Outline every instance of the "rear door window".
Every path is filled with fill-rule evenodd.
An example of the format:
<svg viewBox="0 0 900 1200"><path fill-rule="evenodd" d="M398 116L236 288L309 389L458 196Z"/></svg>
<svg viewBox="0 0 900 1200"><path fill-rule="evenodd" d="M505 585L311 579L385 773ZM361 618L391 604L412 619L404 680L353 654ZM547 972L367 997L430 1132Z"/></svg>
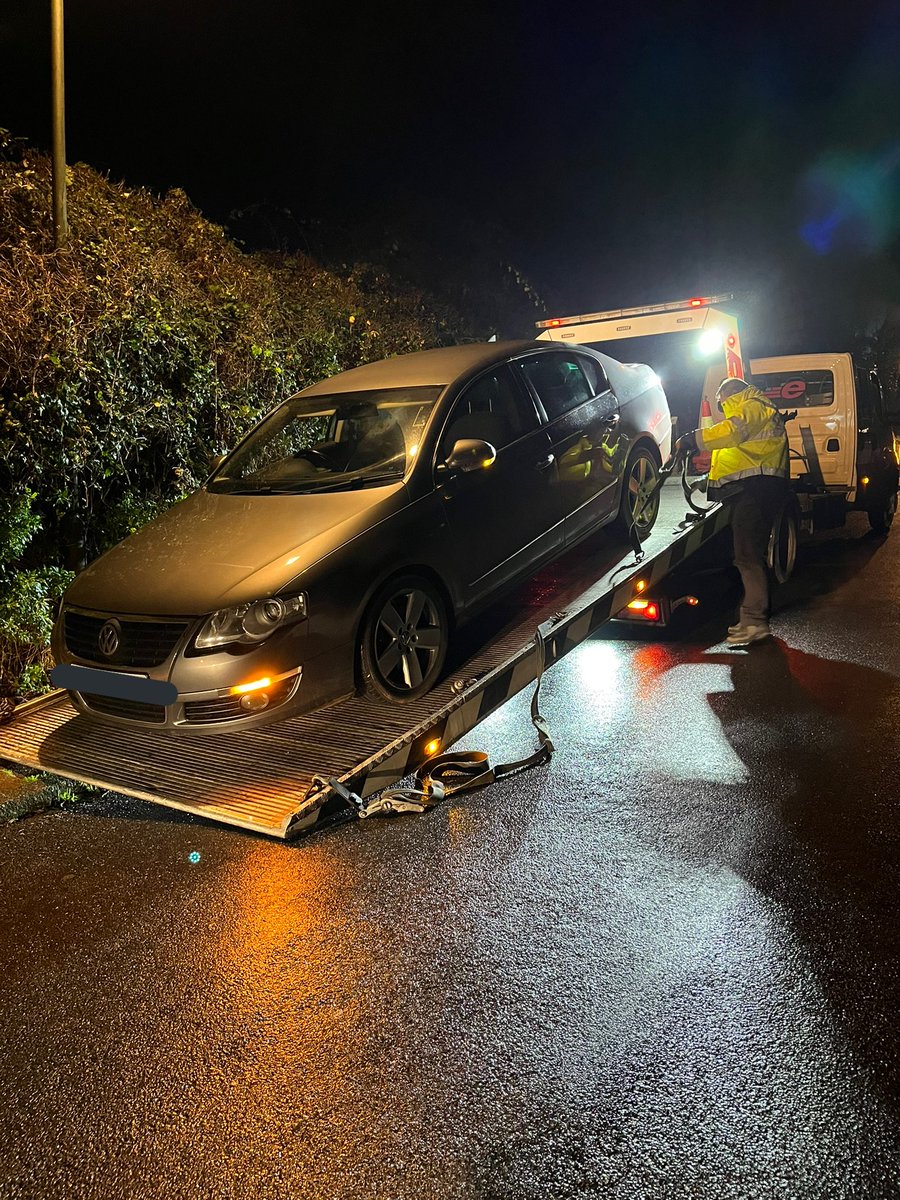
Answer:
<svg viewBox="0 0 900 1200"><path fill-rule="evenodd" d="M513 365L533 388L541 402L550 422L577 407L597 394L596 387L599 380L590 381L580 358L574 355L554 353L532 355L516 361Z"/></svg>

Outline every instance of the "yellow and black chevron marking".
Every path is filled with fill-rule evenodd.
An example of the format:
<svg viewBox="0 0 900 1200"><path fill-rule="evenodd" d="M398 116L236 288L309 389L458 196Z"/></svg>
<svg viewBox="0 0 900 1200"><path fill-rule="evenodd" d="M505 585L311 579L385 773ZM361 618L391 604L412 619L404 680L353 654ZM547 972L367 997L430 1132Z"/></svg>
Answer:
<svg viewBox="0 0 900 1200"><path fill-rule="evenodd" d="M418 770L431 756L430 746L449 747L538 677L542 651L534 640L471 686L402 739L391 744L337 781L362 800ZM727 505L714 508L702 521L684 531L662 549L639 563L631 562L612 570L586 591L571 609L541 626L545 667L550 667L621 611L633 597L636 579L647 580L647 591L729 525L730 513ZM333 795L326 786L311 792L300 808L287 832L308 827ZM625 570L629 574L619 582L617 578Z"/></svg>

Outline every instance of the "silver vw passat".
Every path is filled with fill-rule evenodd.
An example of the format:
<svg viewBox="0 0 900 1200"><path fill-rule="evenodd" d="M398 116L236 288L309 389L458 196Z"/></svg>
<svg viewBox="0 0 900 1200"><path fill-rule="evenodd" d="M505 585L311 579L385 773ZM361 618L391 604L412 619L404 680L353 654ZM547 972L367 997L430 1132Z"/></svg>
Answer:
<svg viewBox="0 0 900 1200"><path fill-rule="evenodd" d="M627 536L636 504L653 486L670 448L671 424L665 393L650 367L623 364L587 349L523 341L467 345L410 354L360 367L322 381L279 404L225 458L201 489L88 565L67 590L54 631L55 682L67 688L77 709L99 720L194 732L239 728L316 707L360 689L396 703L420 697L440 678L453 629L501 592L604 524ZM648 535L657 514L653 503L639 516L639 535Z"/></svg>

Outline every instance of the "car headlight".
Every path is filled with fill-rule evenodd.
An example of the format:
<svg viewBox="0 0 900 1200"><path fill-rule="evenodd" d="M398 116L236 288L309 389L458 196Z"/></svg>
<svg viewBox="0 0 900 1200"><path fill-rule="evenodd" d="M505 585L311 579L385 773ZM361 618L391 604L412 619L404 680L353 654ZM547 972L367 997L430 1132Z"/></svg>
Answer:
<svg viewBox="0 0 900 1200"><path fill-rule="evenodd" d="M250 644L264 640L280 627L307 616L307 600L304 594L291 597L277 596L218 610L209 616L196 636L194 643L197 649L210 649L231 644Z"/></svg>

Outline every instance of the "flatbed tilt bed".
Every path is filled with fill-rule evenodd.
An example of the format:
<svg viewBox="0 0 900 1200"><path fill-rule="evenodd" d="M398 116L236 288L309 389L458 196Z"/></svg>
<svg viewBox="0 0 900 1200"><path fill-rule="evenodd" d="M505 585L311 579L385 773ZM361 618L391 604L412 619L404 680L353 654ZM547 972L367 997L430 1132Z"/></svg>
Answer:
<svg viewBox="0 0 900 1200"><path fill-rule="evenodd" d="M542 633L544 665L548 668L618 613L635 597L637 580L645 581L648 591L728 524L728 511L715 505L689 525L684 520L686 505L680 488L671 481L662 490L659 518L638 562L632 549L614 543L602 532L568 553L458 634L444 681L417 702L397 705L356 696L319 711L246 731L189 739L148 729L99 724L75 712L65 692L56 692L18 706L11 721L0 729L0 759L282 839L288 839L313 826L335 798L335 791L317 781L335 780L364 799L392 785L450 746L537 678L542 665L537 630Z"/></svg>

